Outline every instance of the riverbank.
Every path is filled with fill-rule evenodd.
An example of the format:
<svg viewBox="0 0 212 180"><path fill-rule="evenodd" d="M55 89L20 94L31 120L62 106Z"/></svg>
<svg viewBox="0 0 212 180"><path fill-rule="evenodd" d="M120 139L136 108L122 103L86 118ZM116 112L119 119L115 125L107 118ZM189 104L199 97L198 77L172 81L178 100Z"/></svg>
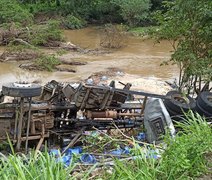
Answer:
<svg viewBox="0 0 212 180"><path fill-rule="evenodd" d="M12 82L21 80L23 81L27 80L32 81L37 80L45 83L53 79L60 81L82 81L93 74L93 73L105 71L109 68L117 68L121 71L134 77L134 79L140 78L157 80L161 81L172 80L177 77L178 73L177 67L172 65L164 66L159 66L163 61L169 59L172 49L167 41L163 41L159 44L155 44L154 40L148 39L145 40L139 37L128 35L125 36L126 42L125 46L118 49L106 50L104 54L101 50L100 41L102 33L99 27L92 26L90 27L78 30L65 30L64 35L66 42L70 42L83 49L93 49L96 53L94 51L90 51L90 53L83 53L76 51L66 51L57 56L63 61L84 63L86 64L81 66L75 65L65 65L76 72L65 72L55 71L51 72L45 71L32 71L20 69L19 65L27 62L2 62L0 68L0 84L8 82L8 78ZM43 48L42 51L48 54L58 54L58 50L53 48ZM5 48L0 48L1 54Z"/></svg>

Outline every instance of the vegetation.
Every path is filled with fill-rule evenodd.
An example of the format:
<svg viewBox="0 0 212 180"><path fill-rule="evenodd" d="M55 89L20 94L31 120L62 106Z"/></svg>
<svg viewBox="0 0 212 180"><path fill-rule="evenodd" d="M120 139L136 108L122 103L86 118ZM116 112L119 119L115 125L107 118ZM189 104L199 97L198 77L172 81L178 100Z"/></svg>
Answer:
<svg viewBox="0 0 212 180"><path fill-rule="evenodd" d="M31 31L29 32L27 41L32 44L36 46L36 45L43 46L49 46L49 44L52 46L54 46L54 42L57 41L62 41L63 39L61 31L59 28L59 22L57 21L48 21L47 24L43 25L35 25L31 27Z"/></svg>
<svg viewBox="0 0 212 180"><path fill-rule="evenodd" d="M84 23L86 22L72 15L68 15L65 19L63 23L64 24L64 28L65 27L68 29L79 29L85 26L86 23Z"/></svg>
<svg viewBox="0 0 212 180"><path fill-rule="evenodd" d="M212 26L211 17L212 5L212 1L208 0L189 0L185 1L181 0L176 0L172 2L166 2L165 6L167 9L166 13L162 12L157 13L157 19L159 23L160 28L157 32L157 36L159 37L159 40L163 39L167 39L172 43L174 50L170 62L178 65L180 69L179 88L182 92L184 90L188 94L192 91L198 94L200 91L208 89L209 83L212 79L212 42Z"/></svg>
<svg viewBox="0 0 212 180"><path fill-rule="evenodd" d="M55 18L67 17L68 16L73 18L73 26L75 24L76 19L90 22L107 23L126 23L133 26L138 25L145 24L150 18L149 14L154 11L162 8L161 4L162 0L106 0L50 0L46 1L40 0L35 0L31 1L27 0L12 0L8 2L7 0L3 0L0 2L1 12L0 16L1 18L0 23L9 22L19 22L23 23L30 22L35 18L36 19L40 15L44 16L48 16L50 19ZM69 25L72 21L69 21Z"/></svg>
<svg viewBox="0 0 212 180"><path fill-rule="evenodd" d="M153 158L145 158L141 156L130 162L123 162L117 161L114 172L109 179L162 179L191 179L199 176L205 173L211 173L208 168L212 167L211 157L212 155L212 138L211 140L212 133L211 129L207 123L199 116L194 116L193 114L187 117L187 123L185 124L179 123L178 125L183 131L178 133L174 141L170 136L166 136L166 141L167 147L165 151L162 155L161 159L157 160ZM136 150L142 154L142 148L139 148ZM210 162L206 161L210 156Z"/></svg>
<svg viewBox="0 0 212 180"><path fill-rule="evenodd" d="M28 156L22 155L18 155L14 154L7 157L1 154L0 179L1 178L2 180L15 179L28 180L32 180L36 179L41 180L45 179L52 180L56 179L61 180L66 180L70 175L70 173L73 167L71 167L65 168L63 164L59 162L56 161L56 158L48 154L47 150L45 153L40 153L36 156L35 157L35 153L32 153Z"/></svg>
<svg viewBox="0 0 212 180"><path fill-rule="evenodd" d="M127 23L130 26L134 26L139 24L143 21L148 18L149 11L150 7L150 1L148 0L130 0L132 1L126 0L114 0L114 2L120 9L120 13L122 17Z"/></svg>
<svg viewBox="0 0 212 180"><path fill-rule="evenodd" d="M211 156L212 158L212 138L211 140L212 133L211 128L204 119L203 119L198 115L191 114L187 116L187 123L179 123L178 126L183 130L176 135L175 139L171 138L168 134L165 137L166 148L159 159L155 159L154 157L157 153L153 151L149 154L144 153L145 147L134 143L134 149L132 149L132 153L137 157L129 161L123 161L115 158L115 165L112 170L108 171L108 167L105 167L97 172L93 178L110 179L150 179L148 180L157 179L191 179L202 176L204 174L210 178L211 174L208 168L212 168ZM0 176L1 179L42 179L59 179L63 180L70 179L87 179L95 168L95 164L92 168L88 168L84 172L81 168L80 173L73 174L73 170L76 166L72 164L70 166L66 167L55 157L47 153L47 151L41 153L40 151L36 156L33 152L27 156L14 154L13 149L12 150L12 154L8 156L1 155ZM97 136L98 140L96 142L98 147L103 142L111 141L112 140L101 136ZM90 142L94 140L93 138Z"/></svg>
<svg viewBox="0 0 212 180"><path fill-rule="evenodd" d="M21 7L19 3L15 0L9 0L11 1L5 0L1 0L0 3L0 24L4 23L17 22L18 22L24 25L28 25L28 24L32 23L33 15L27 10Z"/></svg>
<svg viewBox="0 0 212 180"><path fill-rule="evenodd" d="M56 66L60 64L60 61L53 55L44 55L40 56L40 57L36 59L35 64L36 65L37 65L39 69L44 70L53 71L53 68L54 70Z"/></svg>
<svg viewBox="0 0 212 180"><path fill-rule="evenodd" d="M103 47L108 48L119 48L123 46L124 44L125 37L124 39L125 33L125 26L121 25L118 25L106 24L104 28L104 34L101 39L100 41L100 45Z"/></svg>
<svg viewBox="0 0 212 180"><path fill-rule="evenodd" d="M157 26L150 26L146 27L138 27L132 28L128 31L131 33L136 36L140 36L145 37L145 36L152 37L150 36L154 33L152 32L158 31L159 27Z"/></svg>

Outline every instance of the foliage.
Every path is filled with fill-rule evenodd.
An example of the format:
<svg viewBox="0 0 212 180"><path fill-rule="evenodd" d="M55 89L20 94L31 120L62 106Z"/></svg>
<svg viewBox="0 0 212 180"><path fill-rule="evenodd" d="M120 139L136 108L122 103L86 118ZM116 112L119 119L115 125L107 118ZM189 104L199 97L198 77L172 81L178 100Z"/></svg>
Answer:
<svg viewBox="0 0 212 180"><path fill-rule="evenodd" d="M119 6L117 6L114 2L113 4L113 0L95 0L92 5L91 7L89 19L94 20L101 22L99 23L110 23L114 22L115 23L119 23L123 21L123 20L119 12Z"/></svg>
<svg viewBox="0 0 212 180"><path fill-rule="evenodd" d="M61 56L68 53L68 50L62 49L60 49L56 51L56 54L59 56Z"/></svg>
<svg viewBox="0 0 212 180"><path fill-rule="evenodd" d="M65 19L63 23L66 28L71 29L79 29L85 26L86 23L84 23L86 22L72 15L68 15Z"/></svg>
<svg viewBox="0 0 212 180"><path fill-rule="evenodd" d="M114 3L118 6L120 7L120 14L121 14L123 18L130 26L134 26L138 24L142 21L146 19L147 18L150 7L150 1L148 0L130 0L132 1L126 0L114 0Z"/></svg>
<svg viewBox="0 0 212 180"><path fill-rule="evenodd" d="M212 38L212 20L211 22L212 14L212 1L208 0L189 0L185 1L181 0L177 0L172 2L166 2L165 7L169 10L164 13L159 12L156 17L161 27L159 31L158 30L156 34L160 41L162 39L167 39L172 42L174 50L170 61L177 64L180 68L179 85L180 90L185 90L189 94L193 90L198 94L203 88L204 82L207 86L212 79Z"/></svg>
<svg viewBox="0 0 212 180"><path fill-rule="evenodd" d="M32 23L32 19L33 17L31 13L30 13L26 10L22 8L21 7L17 2L16 0L9 0L11 1L5 0L1 0L0 3L0 24L3 23L18 22L25 25Z"/></svg>
<svg viewBox="0 0 212 180"><path fill-rule="evenodd" d="M162 155L161 159L156 160L153 158L146 158L142 152L143 148L137 148L137 154L141 154L141 156L132 161L126 162L116 161L115 172L111 175L110 179L157 179L161 180L166 179L191 179L199 176L207 172L207 168L211 168L206 159L206 155L212 155L212 138L211 140L212 133L211 129L205 120L204 120L198 115L190 114L192 115L187 116L187 124L178 123L178 126L184 130L179 134L178 134L174 141L168 134L166 137L167 148Z"/></svg>
<svg viewBox="0 0 212 180"><path fill-rule="evenodd" d="M34 45L47 46L48 46L48 43L54 41L62 41L63 39L61 30L59 28L59 22L57 21L49 21L47 24L43 25L35 25L31 27L32 31L31 30L28 39L29 37L29 42Z"/></svg>
<svg viewBox="0 0 212 180"><path fill-rule="evenodd" d="M56 66L60 64L60 61L53 55L44 55L40 56L37 60L36 58L35 64L41 69L44 70L52 71Z"/></svg>
<svg viewBox="0 0 212 180"><path fill-rule="evenodd" d="M179 123L178 127L182 128L183 132L179 133L176 138L174 142L169 139L171 138L166 138L167 148L163 155L160 170L170 174L169 175L170 179L182 179L188 177L194 177L198 176L202 174L202 172L206 172L206 157L207 153L212 153L212 142L211 135L212 137L212 132L210 127L205 120L202 119L199 115L195 116L192 112L190 115L187 115L187 122L183 124L184 123ZM166 177L167 175L162 173L160 177Z"/></svg>
<svg viewBox="0 0 212 180"><path fill-rule="evenodd" d="M2 180L15 179L28 180L32 180L36 179L41 180L45 179L52 180L56 179L61 180L66 180L70 173L73 168L73 166L72 166L65 168L63 164L57 161L53 156L49 155L47 151L44 153L38 152L38 154L36 158L35 153L31 153L29 156L21 155L9 155L8 157L1 155L0 177Z"/></svg>
<svg viewBox="0 0 212 180"><path fill-rule="evenodd" d="M31 46L20 44L13 44L11 41L10 45L9 43L6 49L8 52L21 52L19 53L24 52L27 50L30 50L39 52L39 49L33 46Z"/></svg>
<svg viewBox="0 0 212 180"><path fill-rule="evenodd" d="M107 48L121 48L124 44L125 37L124 39L125 33L125 26L121 25L118 25L106 24L104 30L104 32L101 38L100 43L101 46Z"/></svg>
<svg viewBox="0 0 212 180"><path fill-rule="evenodd" d="M131 25L138 25L144 22L149 22L151 18L149 15L149 10L154 11L158 9L163 9L161 5L162 0L131 0L133 1L125 0L64 0L50 0L46 1L40 0L12 0L6 8L2 11L3 15L9 15L9 17L15 19L12 21L23 22L28 22L27 18L32 20L32 13L35 17L35 20L45 19L64 18L71 18L66 16L72 15L80 20L84 20L93 23L119 23L126 22ZM2 0L1 4L5 6L8 4L6 0ZM9 22L10 19L6 18L5 22ZM150 7L152 4L152 8Z"/></svg>
<svg viewBox="0 0 212 180"><path fill-rule="evenodd" d="M149 27L140 27L132 28L128 31L131 33L136 36L151 36L153 32L154 32L158 29L160 28L157 26L151 26Z"/></svg>

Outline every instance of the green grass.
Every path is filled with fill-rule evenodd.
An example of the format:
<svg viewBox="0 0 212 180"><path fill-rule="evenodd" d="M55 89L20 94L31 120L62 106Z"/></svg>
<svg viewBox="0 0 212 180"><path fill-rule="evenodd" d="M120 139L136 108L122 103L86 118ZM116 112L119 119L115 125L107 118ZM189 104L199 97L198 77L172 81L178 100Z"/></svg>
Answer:
<svg viewBox="0 0 212 180"><path fill-rule="evenodd" d="M176 136L175 140L171 139L167 134L165 140L167 147L160 160L157 160L149 158L139 158L133 161L127 162L123 162L117 161L115 167L114 171L110 178L111 179L169 179L191 179L209 173L208 169L212 167L211 164L211 160L208 162L206 157L210 156L210 160L212 155L212 131L208 124L201 117L197 115L192 114L187 116L187 123L183 124L179 123L178 126L184 130Z"/></svg>
<svg viewBox="0 0 212 180"><path fill-rule="evenodd" d="M67 167L66 169L62 163L57 162L55 158L47 153L47 152L43 153L39 152L38 151L37 158L34 153L32 153L28 156L22 155L9 155L8 157L1 155L0 175L0 179L5 180L11 179L30 180L35 180L33 179L42 180L54 180L52 179L64 180L68 178L73 166Z"/></svg>

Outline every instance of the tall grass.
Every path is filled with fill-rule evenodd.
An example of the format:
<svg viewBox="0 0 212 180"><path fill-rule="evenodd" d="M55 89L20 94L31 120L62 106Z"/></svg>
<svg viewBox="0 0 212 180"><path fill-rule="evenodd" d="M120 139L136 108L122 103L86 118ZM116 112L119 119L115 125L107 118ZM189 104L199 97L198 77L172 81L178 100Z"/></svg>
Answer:
<svg viewBox="0 0 212 180"><path fill-rule="evenodd" d="M168 134L165 138L165 140L167 147L161 158L158 160L151 158L138 158L134 160L129 162L117 161L115 167L113 174L111 175L110 179L143 179L147 180L158 179L191 179L200 175L209 173L208 170L209 166L211 169L211 162L207 161L206 157L212 157L212 131L207 122L198 115L191 114L187 116L186 123L178 123L178 125L182 130L176 137L174 141Z"/></svg>
<svg viewBox="0 0 212 180"><path fill-rule="evenodd" d="M21 155L16 155L14 154L7 157L3 155L1 155L0 175L0 179L3 180L15 179L22 180L55 180L53 179L62 180L71 179L71 178L70 174L73 168L73 166L72 166L65 168L63 164L57 161L53 156L49 155L47 151L43 153L39 152L36 156L33 152L29 156Z"/></svg>

